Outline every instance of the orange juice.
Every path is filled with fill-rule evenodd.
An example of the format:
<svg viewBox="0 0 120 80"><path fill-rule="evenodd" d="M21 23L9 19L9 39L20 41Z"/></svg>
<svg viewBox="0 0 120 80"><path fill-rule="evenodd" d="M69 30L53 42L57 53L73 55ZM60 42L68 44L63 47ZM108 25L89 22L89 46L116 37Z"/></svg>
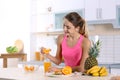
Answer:
<svg viewBox="0 0 120 80"><path fill-rule="evenodd" d="M40 61L40 52L36 51L35 53L35 57L36 61Z"/></svg>
<svg viewBox="0 0 120 80"><path fill-rule="evenodd" d="M44 55L41 54L40 57L40 61L44 61Z"/></svg>
<svg viewBox="0 0 120 80"><path fill-rule="evenodd" d="M51 62L44 62L44 70L45 74L47 71L48 73L49 67L51 67Z"/></svg>

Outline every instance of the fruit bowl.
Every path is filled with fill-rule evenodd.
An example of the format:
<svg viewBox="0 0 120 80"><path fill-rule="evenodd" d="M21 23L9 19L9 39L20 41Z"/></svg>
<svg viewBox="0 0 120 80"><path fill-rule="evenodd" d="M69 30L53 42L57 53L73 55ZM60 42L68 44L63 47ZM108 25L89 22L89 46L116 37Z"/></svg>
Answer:
<svg viewBox="0 0 120 80"><path fill-rule="evenodd" d="M23 65L23 70L26 72L34 72L39 70L39 66L37 65Z"/></svg>

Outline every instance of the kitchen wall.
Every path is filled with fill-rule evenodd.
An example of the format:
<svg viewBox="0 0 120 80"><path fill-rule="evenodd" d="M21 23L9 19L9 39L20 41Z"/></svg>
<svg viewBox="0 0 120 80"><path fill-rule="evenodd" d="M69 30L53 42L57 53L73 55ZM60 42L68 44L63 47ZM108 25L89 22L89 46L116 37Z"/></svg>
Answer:
<svg viewBox="0 0 120 80"><path fill-rule="evenodd" d="M96 24L94 25L88 25L89 33L91 35L96 35L94 34L103 35L120 35L120 28L114 28L112 24Z"/></svg>
<svg viewBox="0 0 120 80"><path fill-rule="evenodd" d="M15 40L20 39L24 42L24 52L28 54L28 59L29 61L30 45L30 31L31 21L31 17L30 17L31 15L30 10L31 12L31 7L30 3L31 4L30 0L0 0L0 54L5 53L6 53L6 47L11 46L13 46L15 41ZM9 59L8 61L8 65L12 66L16 66L17 65L18 59ZM0 67L2 67L2 61L3 61L0 57Z"/></svg>
<svg viewBox="0 0 120 80"><path fill-rule="evenodd" d="M88 25L90 38L92 40L94 40L96 35L98 35L100 39L102 42L102 44L100 54L98 58L97 58L100 64L101 63L119 63L120 61L119 57L120 55L120 41L119 43L120 39L120 29L116 29L112 27L114 26L111 24L99 24L97 25ZM57 54L55 53L56 51L56 45L55 40L57 35L53 36L54 35L45 36L44 34L44 36L40 34L36 35L33 35L35 40L36 37L36 46L34 46L34 48L31 52L33 53L39 48L42 46L49 48L53 49L52 50L51 54L53 55ZM31 60L35 60L35 54L31 54Z"/></svg>
<svg viewBox="0 0 120 80"><path fill-rule="evenodd" d="M95 36L93 35L99 35L99 39L100 38L102 42L101 51L99 56L98 59L100 63L119 63L120 62L119 55L120 57L120 53L118 52L120 52L119 47L120 49L120 41L119 43L120 39L120 29L118 29L112 28L114 27L110 24L106 24L102 25L103 24L99 25L93 25L93 27L94 29L90 31L90 36L93 37Z"/></svg>
<svg viewBox="0 0 120 80"><path fill-rule="evenodd" d="M0 34L0 50L1 48L0 53L6 53L6 49L5 51L6 46L15 44L14 43L14 40L18 39L22 39L25 47L24 52L28 54L28 61L31 60L35 60L35 56L34 52L40 50L38 49L42 46L47 47L52 49L51 55L55 55L56 49L56 43L55 43L57 35L52 36L47 35L43 35L39 34L40 31L44 31L47 29L43 29L44 27L49 26L47 20L48 22L47 17L44 22L43 18L39 17L40 13L42 15L47 12L48 8L52 6L53 7L52 10L56 12L63 12L68 10L79 9L84 8L84 0L82 0L70 1L69 5L64 4L66 7L60 5L63 4L64 0L60 0L56 1L50 0L47 2L47 0L7 0L1 0L0 3L0 27L1 25ZM91 25L87 26L90 28L90 39L94 39L95 34L96 35L99 35L99 37L102 41L102 47L100 55L98 58L99 62L120 62L120 60L118 56L120 51L119 52L120 44L120 29L116 29L110 24L102 24L98 25ZM12 63L17 63L16 60L12 60ZM37 32L39 33L36 35L32 33ZM74 4L72 3L76 4L74 7L70 5ZM0 61L0 64L2 64L2 58ZM41 21L45 23L41 24L40 23ZM69 0L68 1L66 0L66 4ZM116 1L118 1L117 3L120 1L118 0ZM59 5L55 4L58 3ZM50 20L53 21L55 20ZM35 27L35 31L34 29ZM44 3L41 3L42 2ZM43 5L40 5L41 4ZM108 60L105 60L106 59Z"/></svg>
<svg viewBox="0 0 120 80"><path fill-rule="evenodd" d="M48 0L43 0L42 3L38 0L33 0L32 3L32 19L31 36L31 48L30 60L35 60L35 51L38 51L41 46L44 46L52 49L51 55L55 55L56 47L56 45L55 40L57 35L43 35L43 33L47 34L47 32L52 31L54 32L55 30L55 14L58 13L62 13L74 10L79 10L83 11L84 15L84 18L89 21L94 22L93 25L88 25L88 27L90 31L90 37L91 41L93 39L94 41L95 36L98 35L102 42L102 46L100 54L98 58L99 62L102 63L110 63L119 62L120 60L118 57L120 50L119 52L120 45L119 39L120 41L120 35L119 37L120 31L119 26L117 26L110 24L104 24L106 23L110 23L110 22L114 24L114 23L116 20L116 5L119 5L120 1L118 0L110 0L112 1L106 0L107 1L103 0L99 1L100 0L93 0L89 2L90 1L80 0L76 0L72 1L68 0L52 0L46 1ZM69 4L68 5L64 4L65 2ZM51 11L48 10L48 8L51 8ZM58 21L56 22L60 23L62 21ZM96 11L98 10L99 7L100 9L100 11ZM106 3L108 3L108 6L106 6ZM97 18L101 16L101 18ZM100 24L96 24L96 22L98 23ZM50 16L50 14L51 15L51 19ZM70 6L73 5L75 6ZM43 16L45 17L40 17ZM47 28L48 30L45 29ZM48 29L50 28L51 30ZM94 6L93 4L94 2ZM112 10L112 14L111 12ZM49 17L47 17L48 15ZM117 28L119 29L116 29Z"/></svg>

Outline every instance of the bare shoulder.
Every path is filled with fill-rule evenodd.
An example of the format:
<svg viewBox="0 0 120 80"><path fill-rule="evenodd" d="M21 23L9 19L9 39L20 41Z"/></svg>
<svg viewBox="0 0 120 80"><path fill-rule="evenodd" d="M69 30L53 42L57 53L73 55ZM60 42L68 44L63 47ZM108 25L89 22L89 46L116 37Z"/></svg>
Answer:
<svg viewBox="0 0 120 80"><path fill-rule="evenodd" d="M61 43L64 37L64 34L60 34L57 39L57 43Z"/></svg>
<svg viewBox="0 0 120 80"><path fill-rule="evenodd" d="M64 37L64 34L59 34L61 35L58 35L59 40L60 39Z"/></svg>
<svg viewBox="0 0 120 80"><path fill-rule="evenodd" d="M84 46L89 47L91 46L91 40L90 42L89 38L85 38L84 36L82 46L86 47Z"/></svg>

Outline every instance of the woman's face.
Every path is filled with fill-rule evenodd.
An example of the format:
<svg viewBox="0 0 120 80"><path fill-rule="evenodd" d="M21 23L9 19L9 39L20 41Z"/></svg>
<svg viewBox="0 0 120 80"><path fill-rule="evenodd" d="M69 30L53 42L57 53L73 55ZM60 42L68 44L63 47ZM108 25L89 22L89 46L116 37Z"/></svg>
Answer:
<svg viewBox="0 0 120 80"><path fill-rule="evenodd" d="M63 26L64 33L68 36L74 34L76 31L76 29L74 25L66 19L64 19Z"/></svg>

